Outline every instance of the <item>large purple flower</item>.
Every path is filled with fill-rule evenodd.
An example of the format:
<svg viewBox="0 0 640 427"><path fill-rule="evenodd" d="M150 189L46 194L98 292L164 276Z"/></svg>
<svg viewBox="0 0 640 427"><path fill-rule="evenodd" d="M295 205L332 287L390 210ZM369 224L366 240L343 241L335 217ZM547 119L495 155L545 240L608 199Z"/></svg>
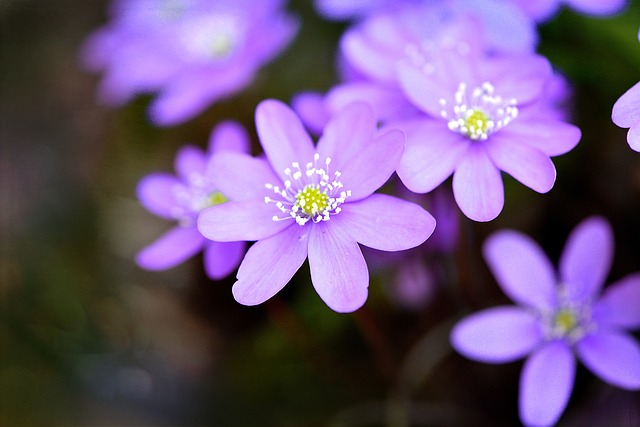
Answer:
<svg viewBox="0 0 640 427"><path fill-rule="evenodd" d="M121 105L137 94L147 92L160 92L150 107L150 117L157 125L172 125L190 119L214 102L233 94L250 84L259 68L272 59L290 42L297 29L298 23L283 11L283 0L120 0L114 2L111 22L91 35L83 48L82 57L84 63L89 69L105 72L99 90L100 100L109 105Z"/></svg>
<svg viewBox="0 0 640 427"><path fill-rule="evenodd" d="M528 355L520 378L519 407L521 420L526 425L552 425L558 420L567 405L573 386L576 369L575 356L590 370L607 383L629 390L640 390L640 346L626 330L640 328L640 273L631 274L606 288L603 294L599 296L612 262L614 242L610 225L602 218L592 217L579 224L569 237L561 257L557 275L549 260L537 244L525 235L514 231L500 231L489 238L484 245L484 255L501 289L520 306L499 306L470 315L455 326L451 334L451 340L455 349L468 358L489 363L501 363L513 361Z"/></svg>
<svg viewBox="0 0 640 427"><path fill-rule="evenodd" d="M421 118L399 122L390 121L389 125L404 130L407 136L407 146L397 172L405 185L414 192L423 193L432 191L453 173L453 189L456 202L467 217L477 221L489 221L498 216L504 206L504 190L500 171L504 171L525 185L540 193L548 192L555 182L556 172L550 157L566 153L578 143L581 134L578 128L557 119L558 113L555 79L548 61L542 57L534 54L500 56L491 56L455 46L434 51L416 50L412 58L398 64L401 86L406 96L423 113Z"/></svg>
<svg viewBox="0 0 640 427"><path fill-rule="evenodd" d="M157 216L178 222L176 226L137 254L136 261L141 267L150 270L164 270L175 266L204 249L204 264L207 275L216 280L227 276L238 266L245 251L246 243L241 241L231 242L209 241L199 232L196 226L197 217L202 210L210 206L228 202L228 196L220 191L213 174L212 163L216 156L223 152L246 153L249 149L249 140L243 128L234 122L223 122L214 129L211 135L208 153L195 146L185 146L179 152L175 161L176 176L165 173L154 173L142 179L137 188L138 197L144 207Z"/></svg>
<svg viewBox="0 0 640 427"><path fill-rule="evenodd" d="M276 100L265 100L256 109L256 127L267 159L233 153L220 154L214 161L217 182L224 194L235 200L203 211L198 220L198 229L206 236L217 241L251 240L257 242L250 248L240 266L233 292L236 300L245 305L255 305L264 302L283 288L308 257L313 286L329 307L338 312L351 312L362 306L367 298L369 277L367 267L358 244L391 252L421 245L431 234L436 226L433 217L418 205L391 196L372 193L387 181L399 162L404 146L404 137L401 131L393 130L378 134L375 117L369 107L361 103L351 105L328 123L316 147L297 116L288 106Z"/></svg>

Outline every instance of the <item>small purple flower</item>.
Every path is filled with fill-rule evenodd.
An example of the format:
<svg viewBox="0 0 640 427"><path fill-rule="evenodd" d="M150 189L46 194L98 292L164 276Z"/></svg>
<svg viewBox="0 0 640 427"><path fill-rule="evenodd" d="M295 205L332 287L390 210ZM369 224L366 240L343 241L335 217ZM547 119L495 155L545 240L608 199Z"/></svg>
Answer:
<svg viewBox="0 0 640 427"><path fill-rule="evenodd" d="M402 129L407 134L407 146L397 172L402 181L411 191L422 193L431 191L453 174L453 189L456 202L466 216L477 221L490 221L498 216L504 206L504 192L501 171L505 172L528 187L540 193L547 193L554 186L556 171L550 157L566 153L578 143L581 133L578 128L558 119L557 94L550 91L559 90L547 59L534 54L499 56L490 56L454 45L436 51L416 49L412 58L399 63L400 84L406 96L423 114L420 118L396 122L390 121L387 125Z"/></svg>
<svg viewBox="0 0 640 427"><path fill-rule="evenodd" d="M640 328L640 273L631 274L611 285L599 296L610 269L613 255L613 236L609 223L602 218L592 217L579 224L569 237L561 257L557 275L549 260L538 245L525 235L514 231L499 231L489 238L484 245L484 255L500 287L518 306L499 306L470 315L455 326L451 334L451 341L455 349L467 358L488 363L506 363L527 356L520 380L519 403L520 418L525 425L552 425L558 420L567 405L573 386L576 369L575 356L590 370L607 383L628 390L640 390L640 346L626 330Z"/></svg>
<svg viewBox="0 0 640 427"><path fill-rule="evenodd" d="M210 206L222 204L228 202L228 196L220 191L212 172L212 163L216 156L225 151L240 153L249 152L249 140L243 128L234 122L223 122L213 130L209 143L209 152L205 154L200 148L193 146L185 146L178 153L175 162L176 176L165 173L154 173L142 179L137 188L138 198L146 209L158 216L170 220L177 221L177 225L153 243L140 251L136 257L136 262L143 268L150 270L163 270L176 266L204 249L204 264L207 275L213 279L224 278L237 268L244 254L246 243L241 241L231 242L210 241L201 235L196 226L197 217L201 211Z"/></svg>
<svg viewBox="0 0 640 427"><path fill-rule="evenodd" d="M519 6L536 21L540 22L549 20L558 13L563 5L572 9L580 13L596 16L609 16L620 12L627 6L628 0L513 0L511 1Z"/></svg>
<svg viewBox="0 0 640 427"><path fill-rule="evenodd" d="M617 100L612 109L612 121L618 126L624 128L629 128L627 139L629 146L635 151L640 152L640 81L628 90ZM637 36L640 40L640 31Z"/></svg>
<svg viewBox="0 0 640 427"><path fill-rule="evenodd" d="M250 84L258 70L287 46L297 31L298 22L284 12L282 0L121 0L113 2L111 22L91 35L83 47L82 60L88 69L105 72L99 90L100 101L113 106L122 105L139 93L159 92L150 107L150 118L157 125L171 125L186 121L202 111L214 102L232 95Z"/></svg>
<svg viewBox="0 0 640 427"><path fill-rule="evenodd" d="M370 108L362 103L352 104L328 123L316 147L296 114L284 104L275 100L265 100L256 109L256 127L267 159L234 153L221 153L213 162L219 188L234 201L207 209L199 216L198 227L203 235L218 241L250 240L257 241L248 251L239 268L233 294L237 301L246 305L261 304L281 290L308 257L313 287L329 307L338 312L351 312L362 306L367 298L369 277L367 266L358 244L386 251L402 250L421 245L431 234L436 226L433 217L418 205L391 196L372 193L386 182L394 171L402 154L405 139L401 131L394 130L378 133L375 118Z"/></svg>

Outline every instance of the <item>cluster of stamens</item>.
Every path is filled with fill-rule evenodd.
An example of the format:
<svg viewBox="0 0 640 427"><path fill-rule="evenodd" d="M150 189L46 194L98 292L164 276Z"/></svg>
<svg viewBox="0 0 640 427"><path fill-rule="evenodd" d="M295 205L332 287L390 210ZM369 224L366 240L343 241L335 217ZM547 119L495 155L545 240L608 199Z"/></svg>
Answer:
<svg viewBox="0 0 640 427"><path fill-rule="evenodd" d="M284 216L275 215L271 218L275 221L293 219L301 226L310 221L316 223L329 220L331 215L338 214L341 210L340 206L351 194L351 190L343 190L343 184L339 179L342 173L335 171L332 179L329 172L330 158L326 157L324 169L318 167L319 154L315 153L313 162L309 162L303 171L298 162L293 162L291 168L285 169L284 174L289 178L284 181L283 187L271 184L265 184L266 188L272 191L278 196L276 199L266 196L265 203L274 203Z"/></svg>
<svg viewBox="0 0 640 427"><path fill-rule="evenodd" d="M182 226L188 226L192 225L198 213L209 207L218 205L226 202L229 200L222 192L215 190L215 186L210 179L199 173L194 172L188 178L188 186L176 185L173 189L173 194L176 201L172 214Z"/></svg>
<svg viewBox="0 0 640 427"><path fill-rule="evenodd" d="M228 56L237 48L239 40L244 29L236 17L226 14L213 14L211 15L204 15L196 18L182 35L186 50L191 56L207 60L215 59L220 60Z"/></svg>
<svg viewBox="0 0 640 427"><path fill-rule="evenodd" d="M547 340L563 339L571 345L586 335L594 331L595 325L591 319L591 310L589 305L579 304L569 302L561 291L559 294L559 308L553 311L542 314L543 326L543 332Z"/></svg>
<svg viewBox="0 0 640 427"><path fill-rule="evenodd" d="M490 83L486 82L469 92L466 83L460 83L454 97L454 104L449 106L446 99L440 99L440 104L443 108L441 112L442 117L447 120L449 129L466 136L473 140L486 140L493 133L504 127L517 117L518 113L517 100L513 98L506 100L495 94L495 87Z"/></svg>

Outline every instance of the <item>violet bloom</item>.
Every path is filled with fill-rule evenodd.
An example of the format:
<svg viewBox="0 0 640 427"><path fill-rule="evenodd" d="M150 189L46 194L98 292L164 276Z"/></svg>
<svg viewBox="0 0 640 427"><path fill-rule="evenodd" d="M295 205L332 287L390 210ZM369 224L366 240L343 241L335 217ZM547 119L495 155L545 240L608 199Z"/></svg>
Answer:
<svg viewBox="0 0 640 427"><path fill-rule="evenodd" d="M267 159L234 153L221 153L214 161L217 181L222 191L235 201L207 209L199 216L198 227L203 235L217 241L251 240L256 242L248 251L239 268L233 294L237 301L246 305L261 304L283 288L308 257L313 287L330 308L338 312L351 312L362 306L367 298L369 277L368 270L358 243L376 249L390 251L404 250L422 244L431 234L436 226L433 217L418 205L387 195L372 193L386 182L394 171L402 154L405 139L401 131L394 130L378 133L375 118L370 108L362 103L350 105L328 123L316 147L297 116L287 105L275 100L265 100L256 109L256 127Z"/></svg>
<svg viewBox="0 0 640 427"><path fill-rule="evenodd" d="M577 127L559 120L554 96L550 96L549 90L556 88L551 67L546 59L534 54L499 56L488 56L460 45L435 51L415 50L411 59L398 63L400 82L406 96L423 113L420 118L396 122L390 121L389 125L404 130L407 136L406 149L397 172L404 184L412 191L420 193L430 192L453 174L453 191L457 204L466 216L477 221L490 221L498 216L504 206L504 192L501 170L540 194L548 192L554 186L556 171L550 157L566 153L578 143L581 133Z"/></svg>
<svg viewBox="0 0 640 427"><path fill-rule="evenodd" d="M146 209L157 216L178 222L176 226L137 254L136 261L141 267L150 270L163 270L176 266L204 249L204 265L207 275L213 279L224 278L237 268L244 254L246 243L241 241L231 242L210 241L199 232L196 226L197 217L201 211L210 206L222 204L228 202L228 196L220 191L212 172L212 163L216 156L224 152L244 153L249 151L249 140L243 128L234 122L223 122L214 129L210 139L208 153L195 146L185 146L178 152L175 162L176 176L165 173L154 173L142 179L137 188L138 198Z"/></svg>
<svg viewBox="0 0 640 427"><path fill-rule="evenodd" d="M190 119L218 100L231 96L250 84L258 70L272 59L288 45L297 31L298 22L283 11L284 0L121 0L113 2L111 22L91 35L83 48L82 59L87 68L104 73L99 90L99 98L107 105L117 106L127 103L135 94L157 92L157 96L150 106L150 118L157 125L173 125Z"/></svg>
<svg viewBox="0 0 640 427"><path fill-rule="evenodd" d="M562 414L570 398L576 371L575 355L593 373L607 383L628 390L640 390L640 346L626 330L640 328L640 273L631 274L607 287L600 297L601 289L609 273L612 261L614 243L610 226L604 218L592 217L579 224L569 237L560 259L558 274L539 246L527 236L514 231L498 231L485 242L484 255L500 287L519 306L498 306L470 315L456 325L451 334L451 342L456 350L470 359L488 363L507 363L527 356L520 379L519 400L520 418L525 425L541 426L554 424Z"/></svg>

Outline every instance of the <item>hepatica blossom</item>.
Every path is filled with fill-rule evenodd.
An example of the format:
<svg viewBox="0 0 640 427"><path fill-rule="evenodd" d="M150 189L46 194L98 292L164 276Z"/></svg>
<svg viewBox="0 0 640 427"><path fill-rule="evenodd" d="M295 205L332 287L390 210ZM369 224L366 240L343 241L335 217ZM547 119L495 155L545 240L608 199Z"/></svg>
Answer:
<svg viewBox="0 0 640 427"><path fill-rule="evenodd" d="M484 255L500 287L519 306L499 306L470 315L455 326L451 334L451 340L455 349L468 358L489 363L505 363L527 356L520 379L519 402L520 418L525 425L552 425L558 420L567 405L573 386L576 369L575 355L592 372L607 383L628 390L640 390L640 346L626 330L640 328L640 273L631 274L609 286L600 294L611 265L613 252L613 237L609 224L602 218L592 217L579 224L569 237L560 259L557 275L551 263L536 243L526 236L514 231L500 231L489 238L484 247Z"/></svg>
<svg viewBox="0 0 640 427"><path fill-rule="evenodd" d="M457 44L434 51L418 46L407 59L398 64L399 80L405 95L423 113L422 117L388 124L404 130L407 136L407 146L397 172L405 185L414 192L423 193L431 191L453 174L453 190L456 202L466 216L477 221L488 221L497 217L504 206L504 193L501 170L539 193L549 192L555 182L556 172L550 157L569 152L578 142L581 135L579 128L557 119L557 107L552 100L557 96L549 91L556 87L550 64L543 57L532 54L489 56L470 48L465 44Z"/></svg>
<svg viewBox="0 0 640 427"><path fill-rule="evenodd" d="M177 225L153 243L139 252L136 257L136 262L142 267L149 270L163 270L176 266L204 249L204 264L207 275L215 280L228 276L239 264L245 252L245 242L219 242L206 239L197 229L196 221L200 212L210 206L222 204L228 202L228 197L220 191L212 172L212 163L215 156L225 151L240 153L248 152L249 146L248 137L242 127L233 122L225 122L218 125L212 133L207 154L196 146L186 146L179 151L175 161L176 176L166 173L154 173L142 179L137 188L138 197L145 208L159 217L175 221Z"/></svg>
<svg viewBox="0 0 640 427"><path fill-rule="evenodd" d="M388 180L399 162L404 146L404 135L396 129L378 133L375 118L370 108L362 103L351 104L329 122L316 147L297 116L287 105L275 100L265 100L256 109L256 128L267 159L235 153L222 153L213 161L216 180L222 192L234 200L202 211L197 226L204 236L217 241L247 240L256 242L248 251L239 268L233 294L237 301L246 305L260 304L281 290L308 257L313 287L330 308L338 312L352 312L363 305L368 295L369 272L358 244L385 251L403 250L420 245L431 235L435 226L434 218L418 205L388 195L372 193Z"/></svg>
<svg viewBox="0 0 640 427"><path fill-rule="evenodd" d="M257 71L287 46L297 31L298 22L283 11L283 0L122 0L114 2L112 21L89 37L82 52L82 59L88 69L105 72L99 90L100 100L109 105L122 105L138 93L158 92L150 107L150 117L157 125L172 125L188 120L216 101L234 94L251 83Z"/></svg>

